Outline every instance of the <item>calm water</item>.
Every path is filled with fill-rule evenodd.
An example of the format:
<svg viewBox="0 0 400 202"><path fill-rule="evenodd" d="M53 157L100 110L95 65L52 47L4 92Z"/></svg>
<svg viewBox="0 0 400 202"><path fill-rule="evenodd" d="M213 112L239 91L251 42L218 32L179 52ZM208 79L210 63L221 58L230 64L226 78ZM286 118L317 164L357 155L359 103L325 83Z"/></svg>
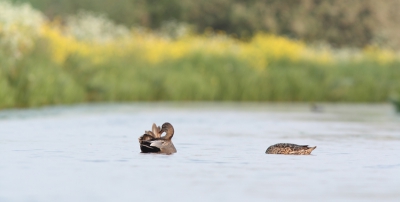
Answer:
<svg viewBox="0 0 400 202"><path fill-rule="evenodd" d="M323 112L311 112L308 105L250 104L214 104L156 103L152 104L87 105L65 107L57 107L29 110L12 110L0 111L0 201L93 201L98 202L107 201L269 201L277 200L316 201L338 200L355 201L400 201L400 118L389 105L323 105ZM179 153L168 155L140 154L137 138L150 128L153 122L159 124L170 121L175 127L174 143ZM315 145L317 149L309 156L265 155L265 151L268 146L280 142Z"/></svg>

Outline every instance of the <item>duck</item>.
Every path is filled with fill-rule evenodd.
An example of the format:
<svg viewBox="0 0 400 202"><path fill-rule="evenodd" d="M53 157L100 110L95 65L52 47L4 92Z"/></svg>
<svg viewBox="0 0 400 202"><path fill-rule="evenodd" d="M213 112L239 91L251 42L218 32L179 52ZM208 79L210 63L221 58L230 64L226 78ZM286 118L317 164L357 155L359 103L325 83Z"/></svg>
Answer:
<svg viewBox="0 0 400 202"><path fill-rule="evenodd" d="M153 123L152 127L152 131L146 131L143 135L139 137L139 141L140 147L142 153L151 153L168 154L172 154L177 152L177 151L172 141L172 138L174 134L174 129L171 123L165 122L161 127L161 128L154 123ZM160 136L165 132L166 133L164 136Z"/></svg>
<svg viewBox="0 0 400 202"><path fill-rule="evenodd" d="M312 151L316 148L316 146L312 147L310 147L307 145L300 145L289 143L278 143L267 148L266 152L264 153L269 154L276 154L295 155L310 155Z"/></svg>
<svg viewBox="0 0 400 202"><path fill-rule="evenodd" d="M396 112L400 113L400 99L393 98L389 100L391 101L391 102L395 108Z"/></svg>
<svg viewBox="0 0 400 202"><path fill-rule="evenodd" d="M314 103L311 103L310 108L311 111L316 113L320 113L324 111L322 106L318 104Z"/></svg>

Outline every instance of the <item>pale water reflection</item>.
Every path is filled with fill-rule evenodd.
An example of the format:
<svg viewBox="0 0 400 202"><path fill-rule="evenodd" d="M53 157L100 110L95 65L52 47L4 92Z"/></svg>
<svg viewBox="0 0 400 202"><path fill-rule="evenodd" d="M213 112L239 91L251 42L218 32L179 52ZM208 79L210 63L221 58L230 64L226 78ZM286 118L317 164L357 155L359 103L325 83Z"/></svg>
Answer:
<svg viewBox="0 0 400 202"><path fill-rule="evenodd" d="M85 105L25 110L6 110L0 112L0 201L176 201L267 201L271 200L322 201L335 200L358 201L400 201L400 118L389 105L323 105L323 112L312 112L308 105L278 104L155 103L151 104L140 103L136 104L102 105ZM173 141L179 153L172 155L141 154L137 139L145 130L150 129L153 122L160 124L166 121L173 123L176 132ZM265 155L265 151L268 146L280 142L315 145L317 149L309 156Z"/></svg>

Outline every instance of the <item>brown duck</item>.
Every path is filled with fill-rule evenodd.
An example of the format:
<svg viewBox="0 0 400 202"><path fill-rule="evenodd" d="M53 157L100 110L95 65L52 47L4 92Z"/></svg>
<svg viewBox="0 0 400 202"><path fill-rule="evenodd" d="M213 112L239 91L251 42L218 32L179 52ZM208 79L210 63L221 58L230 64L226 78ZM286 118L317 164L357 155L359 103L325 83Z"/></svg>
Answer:
<svg viewBox="0 0 400 202"><path fill-rule="evenodd" d="M152 130L153 131L145 131L145 134L140 137L139 138L140 148L142 153L152 153L169 154L176 153L177 151L172 142L172 138L174 134L174 129L172 125L167 122L162 125L161 130L160 127L153 123ZM166 135L161 137L161 134L165 131Z"/></svg>
<svg viewBox="0 0 400 202"><path fill-rule="evenodd" d="M317 147L310 147L307 145L300 145L288 143L279 143L268 147L268 148L265 153L268 154L276 154L295 155L308 155Z"/></svg>

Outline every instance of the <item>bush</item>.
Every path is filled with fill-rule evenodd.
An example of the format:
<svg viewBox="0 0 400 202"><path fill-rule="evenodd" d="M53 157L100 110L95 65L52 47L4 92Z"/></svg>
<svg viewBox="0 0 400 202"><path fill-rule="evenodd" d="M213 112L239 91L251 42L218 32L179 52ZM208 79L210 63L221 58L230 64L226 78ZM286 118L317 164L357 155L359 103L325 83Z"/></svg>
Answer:
<svg viewBox="0 0 400 202"><path fill-rule="evenodd" d="M39 9L52 19L60 17L66 19L69 15L78 13L82 9L104 14L116 22L128 26L140 26L158 30L166 23L173 21L191 24L198 33L204 33L206 29L220 30L239 37L249 38L261 31L298 39L308 42L323 42L335 47L355 47L362 48L369 44L375 44L390 48L400 49L400 26L400 12L398 12L400 1L396 0L354 0L350 1L346 0L262 0L204 0L200 1L184 0L170 0L166 1L144 0L65 0L61 1L43 0L13 0L19 2L30 2L34 7Z"/></svg>

